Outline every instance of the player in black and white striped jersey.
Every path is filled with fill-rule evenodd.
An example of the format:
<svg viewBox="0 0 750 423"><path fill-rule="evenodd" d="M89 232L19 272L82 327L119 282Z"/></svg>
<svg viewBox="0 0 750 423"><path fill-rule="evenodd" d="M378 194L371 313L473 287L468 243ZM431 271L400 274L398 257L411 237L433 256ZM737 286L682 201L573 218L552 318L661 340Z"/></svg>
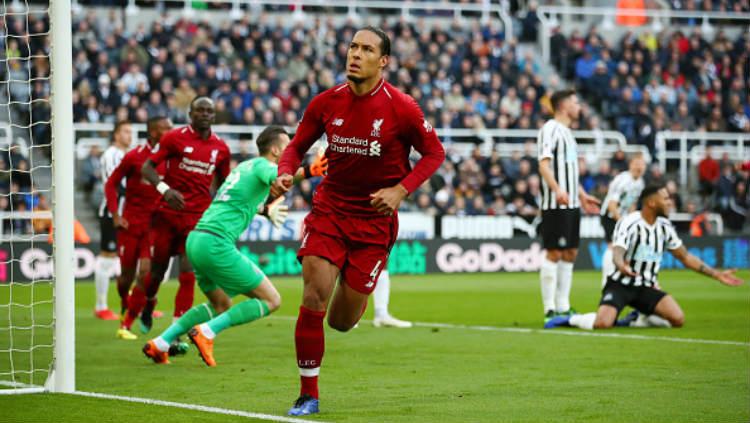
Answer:
<svg viewBox="0 0 750 423"><path fill-rule="evenodd" d="M541 288L545 318L545 322L556 315L571 313L569 297L572 282L573 264L576 260L580 236L579 231L581 214L579 208L584 207L587 212L597 213L599 200L587 194L579 185L577 142L569 128L572 122L579 118L580 106L576 93L572 90L564 90L553 93L550 100L554 111L554 118L545 123L538 135L537 143L538 147L539 171L542 179L542 193L541 204L542 214L541 233L546 254L540 270Z"/></svg>
<svg viewBox="0 0 750 423"><path fill-rule="evenodd" d="M726 285L737 286L743 282L734 276L736 269L721 271L712 268L688 252L671 223L666 217L671 205L671 200L666 187L652 184L643 190L640 199L642 210L631 213L619 221L616 226L613 244L613 255L616 268L608 277L597 312L552 318L544 327L551 328L561 326L573 326L585 329L605 329L613 326L621 310L628 305L645 315L656 315L666 320L672 327L681 327L684 322L684 313L673 297L659 288L657 278L663 254L668 250L687 268L709 276Z"/></svg>
<svg viewBox="0 0 750 423"><path fill-rule="evenodd" d="M636 203L644 187L644 182L642 178L646 168L646 163L641 153L632 157L629 162L629 169L617 175L610 183L607 194L602 203L600 220L605 233L605 238L607 242L607 248L602 258L602 287L606 282L606 278L614 269L611 244L615 226L618 220L622 217L635 210Z"/></svg>
<svg viewBox="0 0 750 423"><path fill-rule="evenodd" d="M118 265L116 231L112 217L107 208L105 196L100 205L98 212L100 223L100 252L97 258L95 268L95 283L96 295L95 316L100 319L107 320L116 320L120 318L108 308L107 296L110 278ZM128 121L120 121L115 124L111 137L111 144L100 157L102 187L123 159L125 153L129 150L132 138L131 125Z"/></svg>

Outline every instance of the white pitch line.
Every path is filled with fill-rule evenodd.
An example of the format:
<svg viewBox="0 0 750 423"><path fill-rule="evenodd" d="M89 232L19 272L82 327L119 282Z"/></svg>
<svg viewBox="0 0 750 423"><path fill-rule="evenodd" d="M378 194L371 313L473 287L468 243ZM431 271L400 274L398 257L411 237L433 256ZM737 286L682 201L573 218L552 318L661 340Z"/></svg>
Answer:
<svg viewBox="0 0 750 423"><path fill-rule="evenodd" d="M750 342L704 339L641 335L635 334L609 333L599 331L571 330L562 330L554 329L552 330L512 327L489 326L483 325L468 325L432 322L413 322L414 325L418 327L451 329L513 333L575 336L613 338L684 343L716 345L726 345L750 347ZM296 320L296 317L290 316L271 316L272 319L285 320ZM371 320L361 319L360 323L371 323Z"/></svg>
<svg viewBox="0 0 750 423"><path fill-rule="evenodd" d="M660 341L684 343L720 345L726 345L750 347L750 343L746 342L719 340L688 338L673 337L653 336L633 334L611 333L596 332L592 331L552 330L521 328L486 326L476 326L440 323L418 322L414 322L414 326L433 328L460 329L482 331L521 333L576 336L613 338L656 341Z"/></svg>
<svg viewBox="0 0 750 423"><path fill-rule="evenodd" d="M243 417L276 422L293 423L309 423L313 421L289 417L273 415L221 408L194 404L190 404L168 401L154 399L124 396L100 393L79 391L72 393L79 396L113 400L177 408L212 413L217 414ZM315 423L325 423L315 419Z"/></svg>

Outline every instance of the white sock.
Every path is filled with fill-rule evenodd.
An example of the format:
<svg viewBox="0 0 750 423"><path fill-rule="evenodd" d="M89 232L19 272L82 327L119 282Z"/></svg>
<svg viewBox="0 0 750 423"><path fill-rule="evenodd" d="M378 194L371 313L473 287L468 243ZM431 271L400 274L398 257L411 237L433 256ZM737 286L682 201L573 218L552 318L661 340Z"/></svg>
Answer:
<svg viewBox="0 0 750 423"><path fill-rule="evenodd" d="M212 329L210 328L208 324L204 323L199 326L204 336L208 339L214 339L216 335Z"/></svg>
<svg viewBox="0 0 750 423"><path fill-rule="evenodd" d="M606 285L607 276L615 270L615 267L613 261L613 255L611 247L608 247L605 251L602 258L602 286Z"/></svg>
<svg viewBox="0 0 750 423"><path fill-rule="evenodd" d="M117 259L113 257L108 257L98 256L96 261L95 270L95 279L96 301L95 311L99 311L108 309L108 291L110 278L113 266L114 266Z"/></svg>
<svg viewBox="0 0 750 423"><path fill-rule="evenodd" d="M559 312L567 312L570 308L570 303L569 299L572 282L573 271L574 263L561 260L558 262L557 271L557 285L555 297L556 311Z"/></svg>
<svg viewBox="0 0 750 423"><path fill-rule="evenodd" d="M373 293L373 300L375 315L376 318L383 318L389 315L388 311L390 291L390 280L388 270L383 270L380 275Z"/></svg>
<svg viewBox="0 0 750 423"><path fill-rule="evenodd" d="M588 313L584 314L577 314L570 317L569 321L570 325L576 327L587 330L593 330L596 317L596 313Z"/></svg>
<svg viewBox="0 0 750 423"><path fill-rule="evenodd" d="M655 314L652 314L645 317L646 325L643 327L657 327L668 328L672 327L669 321Z"/></svg>
<svg viewBox="0 0 750 423"><path fill-rule="evenodd" d="M555 297L557 284L558 270L558 262L553 262L544 257L540 270L541 290L544 309L545 313L551 310L555 311Z"/></svg>
<svg viewBox="0 0 750 423"><path fill-rule="evenodd" d="M169 343L168 343L160 336L156 338L153 341L158 350L165 352L169 350Z"/></svg>

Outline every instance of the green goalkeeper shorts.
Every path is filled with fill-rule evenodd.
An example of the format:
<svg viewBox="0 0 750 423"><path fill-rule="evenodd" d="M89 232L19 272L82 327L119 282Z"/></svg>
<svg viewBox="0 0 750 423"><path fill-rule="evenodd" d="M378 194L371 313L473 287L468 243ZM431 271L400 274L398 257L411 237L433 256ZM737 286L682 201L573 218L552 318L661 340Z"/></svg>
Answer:
<svg viewBox="0 0 750 423"><path fill-rule="evenodd" d="M235 245L220 237L209 233L194 230L189 233L186 242L186 253L193 267L198 285L203 292L207 293L220 288L231 297L247 293L258 287L265 277L264 273L246 256L240 253Z"/></svg>

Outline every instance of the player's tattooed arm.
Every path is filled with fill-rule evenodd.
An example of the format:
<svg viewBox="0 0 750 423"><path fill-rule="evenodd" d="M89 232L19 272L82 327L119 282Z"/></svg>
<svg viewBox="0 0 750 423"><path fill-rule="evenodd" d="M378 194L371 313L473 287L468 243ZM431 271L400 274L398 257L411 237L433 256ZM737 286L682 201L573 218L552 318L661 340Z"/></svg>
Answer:
<svg viewBox="0 0 750 423"><path fill-rule="evenodd" d="M735 286L742 284L742 280L734 276L736 269L729 269L722 271L713 268L705 263L699 258L689 253L683 244L679 248L670 251L674 257L684 264L687 268L703 274L712 278L726 285Z"/></svg>
<svg viewBox="0 0 750 423"><path fill-rule="evenodd" d="M625 261L625 258L624 258L626 250L621 246L613 246L613 261L618 271L628 276L633 277L637 276L636 274Z"/></svg>

